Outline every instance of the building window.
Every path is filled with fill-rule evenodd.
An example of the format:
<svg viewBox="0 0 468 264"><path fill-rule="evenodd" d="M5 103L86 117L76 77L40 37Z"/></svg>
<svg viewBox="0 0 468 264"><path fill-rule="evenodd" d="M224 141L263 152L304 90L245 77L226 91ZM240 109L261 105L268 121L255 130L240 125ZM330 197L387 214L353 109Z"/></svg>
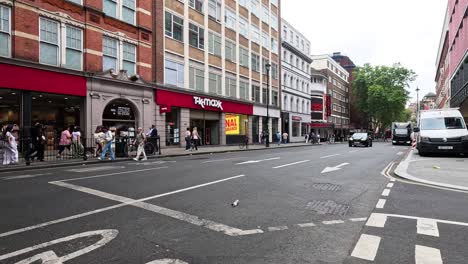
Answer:
<svg viewBox="0 0 468 264"><path fill-rule="evenodd" d="M234 12L230 9L226 8L225 11L225 23L226 27L230 28L234 30L236 30L236 23L237 25L236 17L236 13Z"/></svg>
<svg viewBox="0 0 468 264"><path fill-rule="evenodd" d="M269 18L270 14L269 9L267 6L263 5L262 6L262 21L266 23L267 24L269 24Z"/></svg>
<svg viewBox="0 0 468 264"><path fill-rule="evenodd" d="M104 0L103 5L103 12L107 15L124 21L131 24L135 24L136 3L135 0Z"/></svg>
<svg viewBox="0 0 468 264"><path fill-rule="evenodd" d="M272 63L271 66L271 73L272 79L273 79L277 80L278 78L278 65L276 63Z"/></svg>
<svg viewBox="0 0 468 264"><path fill-rule="evenodd" d="M136 75L136 45L126 42L119 43L119 40L109 37L103 35L103 71L111 69L118 71L120 69L126 70L129 75ZM120 53L119 45L122 44L122 53Z"/></svg>
<svg viewBox="0 0 468 264"><path fill-rule="evenodd" d="M239 50L239 55L240 65L245 67L249 68L249 53L248 49L246 49L242 47L240 47Z"/></svg>
<svg viewBox="0 0 468 264"><path fill-rule="evenodd" d="M259 55L252 53L251 56L252 70L258 72L260 72L260 59Z"/></svg>
<svg viewBox="0 0 468 264"><path fill-rule="evenodd" d="M1 5L0 6L0 56L6 57L10 57L11 55L11 9L8 7Z"/></svg>
<svg viewBox="0 0 468 264"><path fill-rule="evenodd" d="M235 43L230 41L226 39L225 40L225 59L228 60L232 62L236 62L236 45Z"/></svg>
<svg viewBox="0 0 468 264"><path fill-rule="evenodd" d="M203 28L198 26L191 23L189 25L189 44L195 48L204 49L204 30Z"/></svg>
<svg viewBox="0 0 468 264"><path fill-rule="evenodd" d="M222 46L221 38L220 36L212 32L209 32L209 53L213 54L213 55L221 57L221 44Z"/></svg>
<svg viewBox="0 0 468 264"><path fill-rule="evenodd" d="M293 121L292 124L292 136L294 137L298 137L300 136L301 124L301 123L297 121Z"/></svg>
<svg viewBox="0 0 468 264"><path fill-rule="evenodd" d="M239 83L239 95L240 99L247 100L248 96L248 89L249 85L248 81L242 81L242 79Z"/></svg>
<svg viewBox="0 0 468 264"><path fill-rule="evenodd" d="M81 70L82 68L83 46L82 48L82 30L78 28L68 25L61 27L59 22L40 17L40 44L39 59L40 63L58 66L61 66L77 70ZM62 36L65 36L65 42L62 44ZM2 24L4 24L4 20L2 20Z"/></svg>
<svg viewBox="0 0 468 264"><path fill-rule="evenodd" d="M217 21L221 21L221 1L219 0L209 0L208 3L208 12L209 16L217 20Z"/></svg>
<svg viewBox="0 0 468 264"><path fill-rule="evenodd" d="M123 42L123 60L122 69L127 71L127 74L130 76L135 75L136 71L136 45L131 44L126 42Z"/></svg>
<svg viewBox="0 0 468 264"><path fill-rule="evenodd" d="M254 25L251 25L251 41L256 42L254 43L260 44L260 32L258 27Z"/></svg>
<svg viewBox="0 0 468 264"><path fill-rule="evenodd" d="M267 74L267 72L266 65L269 64L269 59L267 58L262 57L262 70L263 74Z"/></svg>
<svg viewBox="0 0 468 264"><path fill-rule="evenodd" d="M165 83L179 87L184 87L184 65L170 60L165 60Z"/></svg>
<svg viewBox="0 0 468 264"><path fill-rule="evenodd" d="M189 87L192 89L199 91L204 91L204 70L196 68L191 66L190 68L189 66Z"/></svg>
<svg viewBox="0 0 468 264"><path fill-rule="evenodd" d="M166 12L165 15L165 35L179 41L183 41L183 19L177 16L172 14L173 13Z"/></svg>
<svg viewBox="0 0 468 264"><path fill-rule="evenodd" d="M203 13L203 5L204 1L202 0L189 0L189 6L198 11L202 13Z"/></svg>
<svg viewBox="0 0 468 264"><path fill-rule="evenodd" d="M268 102L267 103L268 99L268 92L267 88L262 88L262 102L263 104L267 104Z"/></svg>
<svg viewBox="0 0 468 264"><path fill-rule="evenodd" d="M271 38L271 50L273 53L278 54L278 43L276 39L275 38Z"/></svg>
<svg viewBox="0 0 468 264"><path fill-rule="evenodd" d="M252 101L259 103L260 103L260 87L256 85L252 85Z"/></svg>
<svg viewBox="0 0 468 264"><path fill-rule="evenodd" d="M263 31L262 32L262 44L264 48L269 49L270 49L270 41L269 34L267 32Z"/></svg>
<svg viewBox="0 0 468 264"><path fill-rule="evenodd" d="M118 69L118 41L119 40L103 36L103 70L113 69L116 70Z"/></svg>
<svg viewBox="0 0 468 264"><path fill-rule="evenodd" d="M274 106L278 106L279 105L278 98L278 91L272 91L272 100L271 104Z"/></svg>
<svg viewBox="0 0 468 264"><path fill-rule="evenodd" d="M252 13L256 16L258 17L256 18L260 18L260 4L258 0L251 0L250 4L251 4L250 8Z"/></svg>
<svg viewBox="0 0 468 264"><path fill-rule="evenodd" d="M215 94L222 95L222 76L219 74L214 73L210 72L209 75L209 92Z"/></svg>
<svg viewBox="0 0 468 264"><path fill-rule="evenodd" d="M248 38L249 30L249 25L248 21L244 18L243 17L239 17L239 31L240 35L244 36L244 37Z"/></svg>
<svg viewBox="0 0 468 264"><path fill-rule="evenodd" d="M240 5L247 8L248 3L246 3L250 0L238 0L239 5Z"/></svg>
<svg viewBox="0 0 468 264"><path fill-rule="evenodd" d="M235 98L237 97L236 92L237 85L236 84L236 79L234 78L226 77L225 80L225 84L226 96L230 97Z"/></svg>
<svg viewBox="0 0 468 264"><path fill-rule="evenodd" d="M277 31L278 29L278 20L277 16L273 13L271 13L270 18L270 23L271 27ZM285 36L285 39L287 39L287 36Z"/></svg>
<svg viewBox="0 0 468 264"><path fill-rule="evenodd" d="M276 5L274 6L278 6L278 0L271 0L271 4Z"/></svg>

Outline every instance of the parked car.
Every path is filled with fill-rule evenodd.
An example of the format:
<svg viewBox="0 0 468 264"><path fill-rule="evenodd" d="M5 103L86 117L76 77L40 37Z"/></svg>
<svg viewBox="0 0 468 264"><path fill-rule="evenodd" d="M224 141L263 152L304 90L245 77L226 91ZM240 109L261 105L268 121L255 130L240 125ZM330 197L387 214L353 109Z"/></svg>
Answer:
<svg viewBox="0 0 468 264"><path fill-rule="evenodd" d="M348 139L349 147L359 146L372 147L372 138L366 133L355 133Z"/></svg>
<svg viewBox="0 0 468 264"><path fill-rule="evenodd" d="M468 154L468 131L463 117L458 109L438 109L434 110L421 111L419 119L418 126L414 129L418 151L421 156L431 153L463 153Z"/></svg>

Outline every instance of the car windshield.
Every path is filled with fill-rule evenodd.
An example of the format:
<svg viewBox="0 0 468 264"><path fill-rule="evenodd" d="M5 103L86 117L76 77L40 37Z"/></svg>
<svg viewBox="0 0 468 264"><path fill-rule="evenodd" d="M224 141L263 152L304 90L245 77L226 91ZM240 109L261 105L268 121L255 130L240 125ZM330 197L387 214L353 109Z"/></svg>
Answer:
<svg viewBox="0 0 468 264"><path fill-rule="evenodd" d="M356 138L362 138L367 137L367 134L365 133L356 133L351 137Z"/></svg>
<svg viewBox="0 0 468 264"><path fill-rule="evenodd" d="M437 118L430 118L422 119L421 122L421 129L426 130L435 130L456 129L464 129L465 127L463 120L459 117L441 117Z"/></svg>
<svg viewBox="0 0 468 264"><path fill-rule="evenodd" d="M408 133L408 129L404 129L398 128L399 129L395 129L395 134L400 135L407 135Z"/></svg>

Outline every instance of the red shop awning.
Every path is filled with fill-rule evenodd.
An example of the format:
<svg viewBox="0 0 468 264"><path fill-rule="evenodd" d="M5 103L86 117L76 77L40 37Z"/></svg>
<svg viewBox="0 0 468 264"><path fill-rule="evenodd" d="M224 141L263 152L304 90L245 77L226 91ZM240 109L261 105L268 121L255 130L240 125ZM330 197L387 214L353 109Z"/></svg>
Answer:
<svg viewBox="0 0 468 264"><path fill-rule="evenodd" d="M4 88L49 93L69 95L80 96L86 96L86 78L82 76L78 76L50 71L0 63L0 88Z"/></svg>

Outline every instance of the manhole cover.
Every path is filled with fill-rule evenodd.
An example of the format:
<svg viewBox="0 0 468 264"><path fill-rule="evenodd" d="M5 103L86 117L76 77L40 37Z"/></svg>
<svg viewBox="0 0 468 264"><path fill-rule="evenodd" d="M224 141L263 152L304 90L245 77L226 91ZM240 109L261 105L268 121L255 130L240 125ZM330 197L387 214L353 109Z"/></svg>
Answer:
<svg viewBox="0 0 468 264"><path fill-rule="evenodd" d="M316 183L312 184L312 187L319 190L328 191L339 191L341 190L341 186L336 184L326 183Z"/></svg>
<svg viewBox="0 0 468 264"><path fill-rule="evenodd" d="M350 206L345 204L339 204L331 200L325 200L327 201L319 200L313 200L308 203L306 207L308 209L316 212L319 214L326 214L344 216L346 215L350 208Z"/></svg>

